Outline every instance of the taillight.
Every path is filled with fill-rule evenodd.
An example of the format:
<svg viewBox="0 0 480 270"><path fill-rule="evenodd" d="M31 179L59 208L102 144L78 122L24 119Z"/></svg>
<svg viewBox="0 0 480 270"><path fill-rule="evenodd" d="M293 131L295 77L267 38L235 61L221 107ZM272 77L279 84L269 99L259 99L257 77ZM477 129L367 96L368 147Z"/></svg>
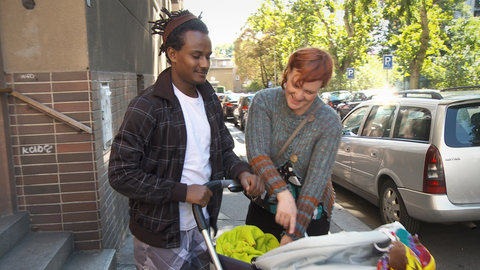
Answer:
<svg viewBox="0 0 480 270"><path fill-rule="evenodd" d="M226 103L226 106L229 107L233 107L233 104L231 103Z"/></svg>
<svg viewBox="0 0 480 270"><path fill-rule="evenodd" d="M244 106L240 109L244 112L248 111L248 106Z"/></svg>
<svg viewBox="0 0 480 270"><path fill-rule="evenodd" d="M423 191L427 193L436 194L446 194L446 189L444 173L443 165L441 157L439 151L435 146L431 145L427 151L425 159L424 173L423 184Z"/></svg>
<svg viewBox="0 0 480 270"><path fill-rule="evenodd" d="M330 100L328 103L329 106L334 107L334 105Z"/></svg>

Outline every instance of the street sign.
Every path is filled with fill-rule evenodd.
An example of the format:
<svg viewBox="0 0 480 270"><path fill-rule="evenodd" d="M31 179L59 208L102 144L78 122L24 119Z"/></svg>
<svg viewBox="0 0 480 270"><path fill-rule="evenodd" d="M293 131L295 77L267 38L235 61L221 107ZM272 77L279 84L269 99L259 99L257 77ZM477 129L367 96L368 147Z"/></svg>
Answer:
<svg viewBox="0 0 480 270"><path fill-rule="evenodd" d="M393 56L391 55L384 55L383 58L383 68L386 69L392 69L393 67Z"/></svg>
<svg viewBox="0 0 480 270"><path fill-rule="evenodd" d="M347 68L347 79L354 79L354 68Z"/></svg>

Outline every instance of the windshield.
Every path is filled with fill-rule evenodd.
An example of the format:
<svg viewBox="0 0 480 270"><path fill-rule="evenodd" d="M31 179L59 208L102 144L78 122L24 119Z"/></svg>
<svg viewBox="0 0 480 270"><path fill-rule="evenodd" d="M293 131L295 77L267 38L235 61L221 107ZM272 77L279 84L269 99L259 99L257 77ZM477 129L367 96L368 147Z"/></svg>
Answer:
<svg viewBox="0 0 480 270"><path fill-rule="evenodd" d="M330 99L332 101L341 100L345 100L350 94L349 92L333 92L332 94L331 92Z"/></svg>
<svg viewBox="0 0 480 270"><path fill-rule="evenodd" d="M229 94L226 99L225 101L230 102L238 102L238 101L240 97L240 95L238 94Z"/></svg>

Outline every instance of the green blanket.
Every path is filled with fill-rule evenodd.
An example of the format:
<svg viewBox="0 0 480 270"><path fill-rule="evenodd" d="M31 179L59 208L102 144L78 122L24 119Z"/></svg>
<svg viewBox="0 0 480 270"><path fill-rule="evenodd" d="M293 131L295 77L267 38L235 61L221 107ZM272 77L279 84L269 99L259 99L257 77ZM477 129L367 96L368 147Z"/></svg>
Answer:
<svg viewBox="0 0 480 270"><path fill-rule="evenodd" d="M249 225L237 226L233 230L223 233L216 241L216 253L226 256L249 263L251 263L252 258L257 257L279 246L279 243L275 236L271 234L262 232L258 227Z"/></svg>

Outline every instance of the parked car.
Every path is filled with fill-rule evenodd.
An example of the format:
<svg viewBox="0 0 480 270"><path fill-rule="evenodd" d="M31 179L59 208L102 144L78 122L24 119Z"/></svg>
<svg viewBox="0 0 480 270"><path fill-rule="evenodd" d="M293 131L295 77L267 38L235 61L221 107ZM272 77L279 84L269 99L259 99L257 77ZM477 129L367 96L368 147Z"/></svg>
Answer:
<svg viewBox="0 0 480 270"><path fill-rule="evenodd" d="M234 116L233 113L234 109L237 107L239 98L241 94L237 93L226 93L221 103L224 117L225 120L232 120Z"/></svg>
<svg viewBox="0 0 480 270"><path fill-rule="evenodd" d="M248 109L252 99L253 99L254 95L255 94L247 94L240 96L237 108L235 108L233 112L234 116L234 118L233 122L235 126L239 126L240 130L244 130L245 129L246 121L248 114Z"/></svg>
<svg viewBox="0 0 480 270"><path fill-rule="evenodd" d="M335 109L338 104L342 102L349 96L350 96L350 92L349 91L341 90L340 91L326 92L321 93L320 97L322 101L330 106Z"/></svg>
<svg viewBox="0 0 480 270"><path fill-rule="evenodd" d="M222 102L223 98L225 97L226 93L219 93L217 92L216 94L220 102Z"/></svg>
<svg viewBox="0 0 480 270"><path fill-rule="evenodd" d="M382 90L364 90L362 91L355 91L351 93L351 95L347 97L344 101L339 103L336 107L337 114L338 114L341 120L344 116L354 108L361 102L371 99L375 96L380 94Z"/></svg>
<svg viewBox="0 0 480 270"><path fill-rule="evenodd" d="M473 96L461 96L438 99L432 98L392 97L388 99L373 99L361 103L343 119L343 134L332 175L332 181L350 190L378 206L382 221L386 223L399 221L411 232L417 232L422 221L436 223L473 221L480 220L480 95Z"/></svg>

